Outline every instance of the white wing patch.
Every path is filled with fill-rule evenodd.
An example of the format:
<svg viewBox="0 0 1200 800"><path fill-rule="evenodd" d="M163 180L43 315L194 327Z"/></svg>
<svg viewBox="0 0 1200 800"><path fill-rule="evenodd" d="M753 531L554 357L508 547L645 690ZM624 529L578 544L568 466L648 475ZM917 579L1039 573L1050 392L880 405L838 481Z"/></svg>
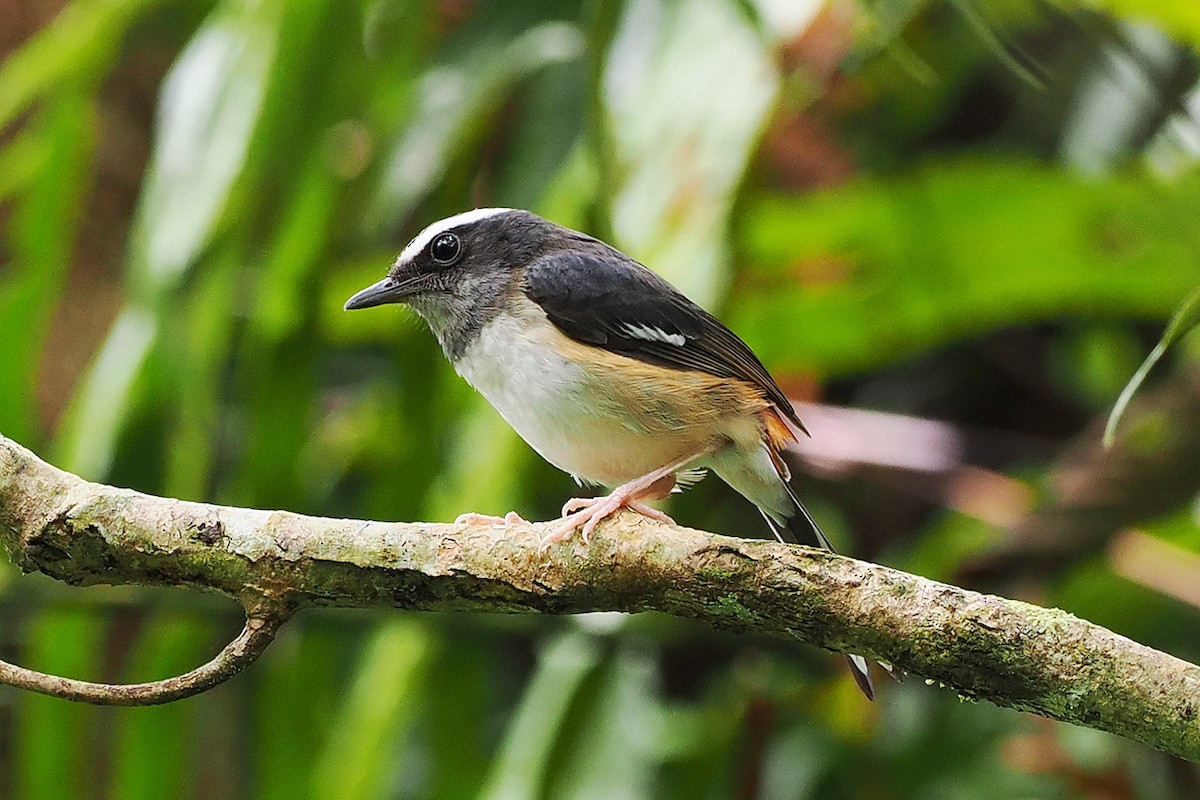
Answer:
<svg viewBox="0 0 1200 800"><path fill-rule="evenodd" d="M429 225L418 234L403 250L397 259L396 263L402 263L411 259L423 250L438 234L455 227L477 221L514 210L509 208L481 208L465 212L440 220Z"/></svg>
<svg viewBox="0 0 1200 800"><path fill-rule="evenodd" d="M680 333L668 333L658 328L647 325L638 325L630 323L623 323L621 327L624 333L631 337L647 341L665 343L681 347L686 344L686 338Z"/></svg>

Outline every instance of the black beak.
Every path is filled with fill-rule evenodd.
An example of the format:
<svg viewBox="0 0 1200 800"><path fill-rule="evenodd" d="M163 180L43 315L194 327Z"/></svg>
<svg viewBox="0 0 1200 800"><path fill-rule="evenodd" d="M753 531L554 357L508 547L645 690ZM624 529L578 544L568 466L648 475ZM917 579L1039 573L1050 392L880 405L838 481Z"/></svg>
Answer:
<svg viewBox="0 0 1200 800"><path fill-rule="evenodd" d="M344 305L344 310L353 310L367 308L392 303L403 302L406 297L410 295L412 286L410 282L403 282L389 276L361 290L348 299Z"/></svg>

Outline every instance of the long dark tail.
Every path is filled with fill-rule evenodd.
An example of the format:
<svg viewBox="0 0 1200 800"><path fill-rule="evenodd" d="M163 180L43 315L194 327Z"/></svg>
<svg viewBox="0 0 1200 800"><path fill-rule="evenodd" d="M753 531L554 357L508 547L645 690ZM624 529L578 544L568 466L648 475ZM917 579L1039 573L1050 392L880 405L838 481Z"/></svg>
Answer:
<svg viewBox="0 0 1200 800"><path fill-rule="evenodd" d="M837 552L828 537L812 515L796 495L791 486L785 482L784 486L797 512L784 521L783 529L786 533L787 541L794 543L803 543L807 541L815 541L817 545L832 552ZM780 537L780 531L775 531L776 536ZM776 526L772 525L773 531Z"/></svg>
<svg viewBox="0 0 1200 800"><path fill-rule="evenodd" d="M829 539L815 519L785 481L784 485L795 506L796 512L791 516L782 520L775 520L765 512L762 513L773 533L780 542L799 543L814 541L819 546L832 552L836 552ZM871 676L870 663L866 658L855 654L843 654L857 685L867 698L873 701L876 695L874 684ZM884 667L889 673L895 674L889 666Z"/></svg>

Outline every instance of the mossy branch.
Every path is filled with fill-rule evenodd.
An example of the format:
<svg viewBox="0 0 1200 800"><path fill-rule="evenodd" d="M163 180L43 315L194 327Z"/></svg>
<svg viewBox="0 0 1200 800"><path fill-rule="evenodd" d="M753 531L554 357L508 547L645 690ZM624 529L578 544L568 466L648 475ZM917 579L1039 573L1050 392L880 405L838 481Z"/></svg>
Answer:
<svg viewBox="0 0 1200 800"><path fill-rule="evenodd" d="M101 583L178 586L225 593L241 601L251 620L266 620L271 631L292 613L308 606L389 606L407 609L545 613L655 610L703 621L718 628L769 635L879 658L910 672L949 685L965 696L1119 734L1191 760L1200 760L1200 668L1059 611L978 593L810 548L724 537L623 515L600 527L588 546L575 541L539 551L539 525L497 528L324 519L282 512L231 508L160 498L88 482L46 464L16 442L0 437L0 538L17 564L76 585ZM137 703L168 701L144 690ZM52 687L20 685L53 694Z"/></svg>

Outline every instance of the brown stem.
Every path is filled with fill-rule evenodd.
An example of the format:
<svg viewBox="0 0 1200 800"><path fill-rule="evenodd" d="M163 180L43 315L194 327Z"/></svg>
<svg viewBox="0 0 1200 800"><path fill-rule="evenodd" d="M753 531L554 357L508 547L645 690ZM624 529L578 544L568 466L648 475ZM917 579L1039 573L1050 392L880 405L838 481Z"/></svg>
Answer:
<svg viewBox="0 0 1200 800"><path fill-rule="evenodd" d="M185 674L163 680L133 684L112 684L82 681L43 673L0 661L0 683L60 698L99 705L138 706L162 704L199 694L231 678L258 658L270 643L286 617L280 616L248 617L240 634L207 663Z"/></svg>
<svg viewBox="0 0 1200 800"><path fill-rule="evenodd" d="M829 649L863 654L952 687L963 695L1119 734L1192 760L1200 760L1200 668L1063 612L978 593L810 548L726 537L659 523L627 512L601 524L587 546L576 537L540 551L538 545L551 525L472 526L323 519L287 513L215 506L162 498L91 483L47 465L21 446L0 436L0 540L18 565L74 584L119 583L178 586L219 591L241 599L245 606L294 610L315 605L545 614L654 610L703 621L713 627L806 642Z"/></svg>

